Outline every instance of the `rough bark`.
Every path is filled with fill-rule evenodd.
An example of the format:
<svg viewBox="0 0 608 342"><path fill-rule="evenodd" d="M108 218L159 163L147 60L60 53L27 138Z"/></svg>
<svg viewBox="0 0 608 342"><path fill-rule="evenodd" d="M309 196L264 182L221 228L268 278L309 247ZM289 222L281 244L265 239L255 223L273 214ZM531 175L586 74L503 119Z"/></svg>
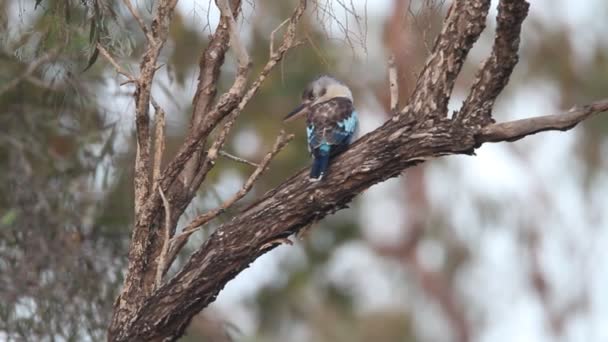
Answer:
<svg viewBox="0 0 608 342"><path fill-rule="evenodd" d="M305 169L267 193L227 223L219 227L190 258L176 275L158 288L154 288L157 258L160 252L163 214L160 192L152 192L137 212L130 257L130 264L124 290L119 298L110 331L110 341L174 340L181 336L192 317L213 301L224 286L258 257L282 243L301 229L348 205L353 198L374 184L399 175L407 168L434 158L456 154L472 154L477 147L486 142L512 141L541 131L569 129L592 114L608 109L608 99L561 114L495 124L490 120L493 103L506 84L516 62L521 23L527 14L528 3L523 0L500 0L498 23L493 53L481 68L469 96L460 112L452 119L448 119L447 106L454 85L468 52L483 30L490 4L490 0L455 0L448 12L441 32L406 106L378 129L361 138L333 161L328 176L320 183L310 183ZM219 151L211 149L201 156L199 146L223 118L227 118L227 130L264 79L265 73L246 91L248 63L243 63L243 56L233 87L219 98L215 105L206 107L204 117L195 115L191 129L182 146L160 176L159 185L172 207L171 212L179 217L191 197L192 185L198 186L204 177L198 177L191 185L180 181L180 176L197 154L204 158L196 172L199 176L208 171ZM291 36L291 40L278 56L271 51L271 69L293 43L295 26L305 7L306 1L302 0L293 15L284 42ZM223 2L223 19L217 32L228 32L234 49L235 37L229 31L235 19ZM215 77L217 70L202 68L211 72L206 77ZM144 290L138 293L133 286L141 286ZM196 104L202 93L197 92ZM169 221L177 222L177 217Z"/></svg>

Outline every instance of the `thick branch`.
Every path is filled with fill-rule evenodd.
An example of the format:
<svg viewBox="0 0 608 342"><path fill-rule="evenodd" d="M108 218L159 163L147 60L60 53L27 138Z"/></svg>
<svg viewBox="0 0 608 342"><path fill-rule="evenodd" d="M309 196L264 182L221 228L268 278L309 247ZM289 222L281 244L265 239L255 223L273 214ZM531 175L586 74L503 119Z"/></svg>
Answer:
<svg viewBox="0 0 608 342"><path fill-rule="evenodd" d="M432 125L433 121L425 122L429 119L444 119L447 115L447 105L458 74L460 71L468 53L485 27L485 19L488 13L490 0L456 0L452 4L445 20L443 28L436 41L433 52L427 61L418 79L414 92L408 102L407 106L401 112L401 117L411 107L425 125ZM395 121L400 117L396 116Z"/></svg>
<svg viewBox="0 0 608 342"><path fill-rule="evenodd" d="M477 125L484 126L494 122L491 117L491 111L497 97L507 84L510 76L518 60L518 51L520 39L521 26L528 13L529 4L524 0L501 0L498 7L496 37L491 55L484 63L479 71L469 94L456 118L457 121L462 121L468 126Z"/></svg>

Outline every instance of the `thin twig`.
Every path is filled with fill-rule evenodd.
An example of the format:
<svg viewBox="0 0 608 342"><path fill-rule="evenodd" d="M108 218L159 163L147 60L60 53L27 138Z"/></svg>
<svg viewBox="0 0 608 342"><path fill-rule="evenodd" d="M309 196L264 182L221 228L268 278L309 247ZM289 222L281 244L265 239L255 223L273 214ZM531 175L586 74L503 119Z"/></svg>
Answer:
<svg viewBox="0 0 608 342"><path fill-rule="evenodd" d="M280 29L287 23L290 21L290 18L287 18L281 23L271 32L270 37L269 55L272 57L274 54L274 39L276 32Z"/></svg>
<svg viewBox="0 0 608 342"><path fill-rule="evenodd" d="M170 24L172 19L177 2L177 0L159 0L157 4L154 17L152 21L151 38L146 45L145 51L141 59L140 68L140 75L136 80L137 91L134 94L135 103L136 145L135 168L134 184L135 192L135 210L136 216L139 216L140 210L144 205L150 194L151 150L152 139L150 133L150 124L149 111L152 87L157 66L157 61L161 51L168 37Z"/></svg>
<svg viewBox="0 0 608 342"><path fill-rule="evenodd" d="M228 0L220 0L216 2L219 9L222 15L228 19L229 30L230 36L230 41L231 45L234 50L237 57L239 63L239 67L243 68L247 68L250 63L250 59L247 51L241 41L236 22L236 20L233 14Z"/></svg>
<svg viewBox="0 0 608 342"><path fill-rule="evenodd" d="M170 205L166 197L162 188L158 187L159 192L165 209L165 216L164 239L160 255L159 256L159 261L157 265L156 276L156 288L160 287L160 286L164 272L166 262L166 258L169 248L170 242L171 220L171 212Z"/></svg>
<svg viewBox="0 0 608 342"><path fill-rule="evenodd" d="M223 150L219 150L219 155L240 163L246 164L254 167L258 167L260 165L248 160L235 156Z"/></svg>
<svg viewBox="0 0 608 342"><path fill-rule="evenodd" d="M132 4L130 0L123 0L124 3L128 9L131 14L137 22L146 37L146 39L150 42L154 41L153 40L152 36L151 36L147 27L141 16L140 16L138 12Z"/></svg>
<svg viewBox="0 0 608 342"><path fill-rule="evenodd" d="M399 105L399 91L397 71L394 54L391 54L388 60L389 85L390 93L390 109L392 113L396 113Z"/></svg>
<svg viewBox="0 0 608 342"><path fill-rule="evenodd" d="M113 65L117 72L119 74L127 78L129 82L135 82L135 77L124 69L118 63L113 57L103 46L103 45L98 42L96 46L100 53L107 59L109 63Z"/></svg>

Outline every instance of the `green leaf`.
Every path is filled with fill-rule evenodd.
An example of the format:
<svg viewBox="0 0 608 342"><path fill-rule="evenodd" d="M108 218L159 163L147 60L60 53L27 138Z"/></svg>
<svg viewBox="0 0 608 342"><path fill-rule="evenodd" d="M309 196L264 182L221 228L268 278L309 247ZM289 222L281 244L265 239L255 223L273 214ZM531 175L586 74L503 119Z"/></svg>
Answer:
<svg viewBox="0 0 608 342"><path fill-rule="evenodd" d="M87 65L83 71L82 71L83 73L87 71L96 61L98 57L99 53L99 51L97 47L95 47L95 49L90 57Z"/></svg>
<svg viewBox="0 0 608 342"><path fill-rule="evenodd" d="M17 210L13 209L11 209L3 215L0 219L0 225L3 226L9 226L13 224L16 220L17 216Z"/></svg>

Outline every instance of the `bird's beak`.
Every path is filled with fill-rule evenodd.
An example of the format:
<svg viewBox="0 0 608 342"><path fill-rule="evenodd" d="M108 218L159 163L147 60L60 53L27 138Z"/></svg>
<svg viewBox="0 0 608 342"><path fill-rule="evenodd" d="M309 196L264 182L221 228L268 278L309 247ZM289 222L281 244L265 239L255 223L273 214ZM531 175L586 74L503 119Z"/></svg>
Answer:
<svg viewBox="0 0 608 342"><path fill-rule="evenodd" d="M283 121L287 122L292 120L300 116L301 114L305 113L306 103L302 103L293 110L288 114L287 114L283 120Z"/></svg>

